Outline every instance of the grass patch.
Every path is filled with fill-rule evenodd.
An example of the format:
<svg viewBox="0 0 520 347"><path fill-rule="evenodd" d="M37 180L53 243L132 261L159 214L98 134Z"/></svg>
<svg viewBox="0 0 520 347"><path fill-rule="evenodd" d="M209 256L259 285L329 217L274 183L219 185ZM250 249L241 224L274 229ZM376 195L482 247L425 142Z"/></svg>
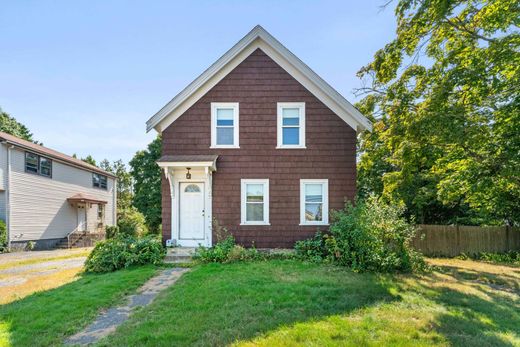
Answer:
<svg viewBox="0 0 520 347"><path fill-rule="evenodd" d="M520 274L516 268L466 261L434 261L435 271L422 275L381 275L357 274L343 268L289 261L225 264L209 264L197 266L179 280L175 285L164 292L152 304L136 314L112 335L98 343L104 346L217 346L233 344L237 346L357 346L400 345L429 346L433 345L496 346L520 345L520 303L517 285L520 280ZM474 268L481 273L480 277L468 276L466 272Z"/></svg>
<svg viewBox="0 0 520 347"><path fill-rule="evenodd" d="M146 266L105 274L94 274L82 275L78 280L55 289L44 292L40 292L6 305L0 306L0 346L49 346L60 345L65 338L80 330L96 317L100 309L110 307L117 304L123 297L133 292L156 272L156 267Z"/></svg>

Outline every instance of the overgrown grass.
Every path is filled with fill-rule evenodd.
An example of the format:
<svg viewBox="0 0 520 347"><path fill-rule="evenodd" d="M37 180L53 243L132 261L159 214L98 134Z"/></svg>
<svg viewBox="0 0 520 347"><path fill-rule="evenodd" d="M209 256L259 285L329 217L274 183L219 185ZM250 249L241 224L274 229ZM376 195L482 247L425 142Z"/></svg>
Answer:
<svg viewBox="0 0 520 347"><path fill-rule="evenodd" d="M107 308L116 304L125 296L133 292L155 273L156 268L151 266L138 267L107 274L98 275L91 274L81 276L78 280L55 289L37 293L12 303L0 306L0 346L49 346L60 345L65 337L78 331L94 319L102 308Z"/></svg>
<svg viewBox="0 0 520 347"><path fill-rule="evenodd" d="M101 341L100 346L220 346L230 344L264 346L358 346L399 345L427 346L431 345L502 346L520 345L520 303L518 289L520 274L515 269L468 261L454 261L435 263L436 271L421 276L405 275L400 276L357 274L343 268L289 261L270 261L257 263L209 264L198 266L184 276L172 287L162 293L154 303L137 313L111 336Z"/></svg>

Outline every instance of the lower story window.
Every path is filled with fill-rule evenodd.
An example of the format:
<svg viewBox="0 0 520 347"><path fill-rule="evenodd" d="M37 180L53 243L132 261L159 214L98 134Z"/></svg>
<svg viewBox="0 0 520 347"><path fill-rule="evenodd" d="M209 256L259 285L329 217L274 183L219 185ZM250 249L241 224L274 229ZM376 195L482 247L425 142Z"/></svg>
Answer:
<svg viewBox="0 0 520 347"><path fill-rule="evenodd" d="M250 225L265 225L269 224L269 179L241 179L241 224Z"/></svg>
<svg viewBox="0 0 520 347"><path fill-rule="evenodd" d="M302 179L300 182L300 225L324 225L328 224L328 179Z"/></svg>
<svg viewBox="0 0 520 347"><path fill-rule="evenodd" d="M98 217L97 215L99 223L103 223L105 218L105 205L103 204L99 204L98 207L98 212L97 210Z"/></svg>

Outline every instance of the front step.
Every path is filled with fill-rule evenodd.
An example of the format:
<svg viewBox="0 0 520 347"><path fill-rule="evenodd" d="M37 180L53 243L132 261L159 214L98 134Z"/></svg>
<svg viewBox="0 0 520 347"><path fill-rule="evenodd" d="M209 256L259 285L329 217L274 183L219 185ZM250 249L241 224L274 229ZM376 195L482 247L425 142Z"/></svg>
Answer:
<svg viewBox="0 0 520 347"><path fill-rule="evenodd" d="M166 263L187 263L192 261L192 257L195 252L195 248L187 247L176 247L172 248L167 248L167 253L164 259L165 264Z"/></svg>

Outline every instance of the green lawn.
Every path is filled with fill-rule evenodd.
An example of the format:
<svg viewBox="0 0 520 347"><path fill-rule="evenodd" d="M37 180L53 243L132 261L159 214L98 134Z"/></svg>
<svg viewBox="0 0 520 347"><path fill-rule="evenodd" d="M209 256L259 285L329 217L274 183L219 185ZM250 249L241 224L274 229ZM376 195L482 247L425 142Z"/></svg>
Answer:
<svg viewBox="0 0 520 347"><path fill-rule="evenodd" d="M0 346L51 346L60 345L65 337L76 332L93 320L101 308L105 308L115 305L126 295L134 291L156 272L156 267L143 267L119 271L114 273L99 275L95 274L83 275L77 280L52 290L36 293L14 302L0 306Z"/></svg>
<svg viewBox="0 0 520 347"><path fill-rule="evenodd" d="M207 346L214 345L307 346L410 345L505 346L520 345L520 304L519 295L520 269L469 261L444 260L437 262L438 270L422 276L383 276L353 273L346 269L302 263L294 261L278 261L224 265L214 264L199 266L183 276L174 286L162 293L154 303L136 314L110 337L101 341L100 345L113 346Z"/></svg>

